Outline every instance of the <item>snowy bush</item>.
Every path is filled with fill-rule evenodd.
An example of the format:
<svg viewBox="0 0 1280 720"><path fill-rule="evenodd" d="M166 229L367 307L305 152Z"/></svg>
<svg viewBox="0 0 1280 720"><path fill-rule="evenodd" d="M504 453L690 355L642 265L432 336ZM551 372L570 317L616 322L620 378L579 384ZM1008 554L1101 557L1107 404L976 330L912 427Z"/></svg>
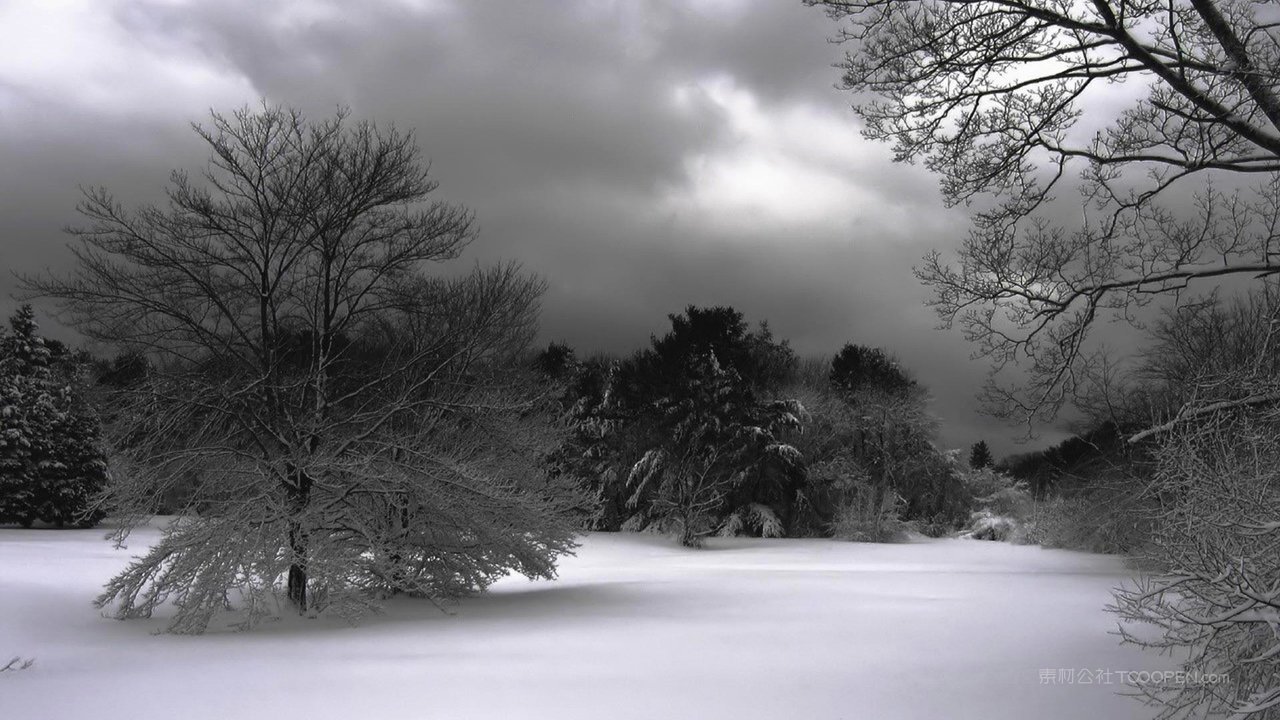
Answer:
<svg viewBox="0 0 1280 720"><path fill-rule="evenodd" d="M1030 513L1024 518L1013 540L1018 543L1107 554L1132 554L1145 548L1150 542L1151 522L1147 500L1134 491L1122 492L1120 488L1098 487L1089 491L1054 497L1034 502Z"/></svg>
<svg viewBox="0 0 1280 720"><path fill-rule="evenodd" d="M840 539L861 542L896 542L904 539L912 526L901 518L906 502L891 489L876 488L868 484L860 484L850 496L848 501L839 507L835 518L830 527L831 536Z"/></svg>
<svg viewBox="0 0 1280 720"><path fill-rule="evenodd" d="M978 498L992 495L1000 491L1017 485L1015 479L989 466L972 469L962 467L959 473L961 481L973 497ZM959 451L950 451L948 455L955 455Z"/></svg>
<svg viewBox="0 0 1280 720"><path fill-rule="evenodd" d="M769 506L758 503L751 503L737 509L728 516L721 525L718 535L728 537L749 534L756 534L761 537L774 538L783 537L785 530L782 523L773 510Z"/></svg>
<svg viewBox="0 0 1280 720"><path fill-rule="evenodd" d="M1034 503L1034 500L1029 490L1022 483L1012 486L1003 488L988 495L975 498L975 503L994 514L1008 516L1020 519L1024 518L1031 514Z"/></svg>
<svg viewBox="0 0 1280 720"><path fill-rule="evenodd" d="M1000 541L1007 541L1013 539L1019 528L1019 521L1012 517L997 514L989 510L981 510L974 513L966 527L959 537L968 539Z"/></svg>
<svg viewBox="0 0 1280 720"><path fill-rule="evenodd" d="M959 537L982 540L1007 541L1020 537L1022 524L1032 514L1033 498L1025 485L985 465L962 474L962 480L973 497L974 510Z"/></svg>

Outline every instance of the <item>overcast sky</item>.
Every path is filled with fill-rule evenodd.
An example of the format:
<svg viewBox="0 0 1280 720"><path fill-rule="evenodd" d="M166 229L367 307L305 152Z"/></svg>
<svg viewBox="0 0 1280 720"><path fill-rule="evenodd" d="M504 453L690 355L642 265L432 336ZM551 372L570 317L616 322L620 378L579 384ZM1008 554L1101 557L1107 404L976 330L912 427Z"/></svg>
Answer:
<svg viewBox="0 0 1280 720"><path fill-rule="evenodd" d="M999 451L1021 450L1009 441L1020 432L977 414L974 393L986 370L956 332L941 332L910 269L930 248L953 249L965 231L965 214L943 208L935 179L921 168L891 164L889 147L862 140L847 94L835 89L840 48L827 42L835 27L822 13L793 0L429 0L264 3L260 0L4 0L0 13L0 267L26 271L67 266L65 226L74 223L78 185L104 185L128 202L154 199L175 167L197 168L206 156L188 122L264 98L321 116L345 104L354 116L414 129L444 198L467 205L477 213L482 234L469 253L474 260L515 259L550 281L543 312L544 339L562 339L583 350L630 351L667 326L666 315L691 304L732 304L753 321L765 319L802 354L832 354L848 341L887 348L933 391L946 447L960 447L984 437ZM11 312L14 284L7 271L0 279L0 309Z"/></svg>

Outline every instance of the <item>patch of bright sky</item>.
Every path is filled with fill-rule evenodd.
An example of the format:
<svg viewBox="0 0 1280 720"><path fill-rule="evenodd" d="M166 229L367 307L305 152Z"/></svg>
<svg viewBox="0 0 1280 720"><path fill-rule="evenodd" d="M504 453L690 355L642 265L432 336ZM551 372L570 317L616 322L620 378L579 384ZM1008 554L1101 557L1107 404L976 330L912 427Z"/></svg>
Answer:
<svg viewBox="0 0 1280 720"><path fill-rule="evenodd" d="M120 20L126 3L104 0L10 0L0 5L0 26L8 30L0 49L0 106L11 119L34 105L53 104L92 114L112 116L133 115L141 111L172 113L186 118L196 109L243 102L256 94L247 80L199 55L143 33Z"/></svg>
<svg viewBox="0 0 1280 720"><path fill-rule="evenodd" d="M454 9L454 4L445 0L394 0L394 2L417 13L426 14L442 14Z"/></svg>
<svg viewBox="0 0 1280 720"><path fill-rule="evenodd" d="M724 232L754 232L821 225L847 227L869 214L894 213L892 204L866 180L870 169L882 160L860 138L850 119L827 109L801 104L765 107L753 93L730 78L721 76L679 86L673 90L672 101L678 111L717 117L725 126L724 139L705 151L685 158L685 182L666 189L662 208Z"/></svg>
<svg viewBox="0 0 1280 720"><path fill-rule="evenodd" d="M700 14L715 16L734 15L745 12L750 7L752 0L684 0L685 6Z"/></svg>

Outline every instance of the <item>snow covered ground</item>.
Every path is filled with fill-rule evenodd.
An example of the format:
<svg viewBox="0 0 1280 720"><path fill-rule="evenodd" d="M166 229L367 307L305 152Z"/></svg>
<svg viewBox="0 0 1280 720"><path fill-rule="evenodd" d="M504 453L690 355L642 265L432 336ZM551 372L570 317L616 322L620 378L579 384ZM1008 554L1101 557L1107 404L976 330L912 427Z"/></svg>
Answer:
<svg viewBox="0 0 1280 720"><path fill-rule="evenodd" d="M1117 644L1113 618L1101 610L1126 572L1113 558L980 541L946 540L883 546L815 540L713 540L706 549L692 552L656 536L596 534L585 537L577 557L564 559L559 581L534 583L514 577L444 613L424 602L400 601L354 628L328 620L287 619L247 634L217 633L195 638L152 634L161 623L104 620L90 602L100 585L146 543L148 535L134 536L131 551L114 551L98 531L0 531L0 664L14 655L36 659L31 669L0 674L0 718L25 720L74 718L253 719L527 718L854 719L863 718L1106 719L1149 717L1153 711L1124 696L1116 675L1088 685L1060 684L1069 670L1158 670L1169 662Z"/></svg>

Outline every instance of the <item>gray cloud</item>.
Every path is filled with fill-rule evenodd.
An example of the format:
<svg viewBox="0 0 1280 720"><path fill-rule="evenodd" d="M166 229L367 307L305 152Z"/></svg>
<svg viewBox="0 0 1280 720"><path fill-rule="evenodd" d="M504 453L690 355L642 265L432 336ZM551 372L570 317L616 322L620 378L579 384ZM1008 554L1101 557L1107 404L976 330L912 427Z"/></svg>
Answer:
<svg viewBox="0 0 1280 720"><path fill-rule="evenodd" d="M261 98L323 115L344 104L356 115L414 130L446 197L477 210L483 234L468 254L474 260L517 259L552 283L544 304L544 337L617 353L637 347L686 304L730 304L771 325L803 354L832 354L847 340L889 348L934 391L948 446L985 438L1006 451L1016 431L975 414L973 396L985 370L955 333L938 333L910 268L931 246L947 247L963 234L964 215L942 208L934 179L917 168L891 164L888 148L861 141L832 65L842 52L825 41L834 30L822 13L797 3L762 0L507 2L477 0L266 5L250 0L205 3L129 0L69 18L44 16L36 1L17 14L32 34L47 34L36 72L0 61L0 232L0 264L23 271L67 264L60 228L73 222L77 184L105 184L129 201L157 198L171 168L200 165L203 151L184 123ZM7 276L0 285L6 295L15 288Z"/></svg>

